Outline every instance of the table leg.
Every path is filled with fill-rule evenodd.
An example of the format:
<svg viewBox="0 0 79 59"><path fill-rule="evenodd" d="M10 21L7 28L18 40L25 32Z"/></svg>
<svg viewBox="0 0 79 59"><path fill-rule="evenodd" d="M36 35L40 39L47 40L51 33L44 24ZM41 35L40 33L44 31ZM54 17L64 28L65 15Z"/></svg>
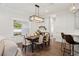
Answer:
<svg viewBox="0 0 79 59"><path fill-rule="evenodd" d="M24 47L25 49L25 54L26 52L26 46Z"/></svg>
<svg viewBox="0 0 79 59"><path fill-rule="evenodd" d="M33 43L34 45L33 41L31 45L32 51L33 54L34 50Z"/></svg>

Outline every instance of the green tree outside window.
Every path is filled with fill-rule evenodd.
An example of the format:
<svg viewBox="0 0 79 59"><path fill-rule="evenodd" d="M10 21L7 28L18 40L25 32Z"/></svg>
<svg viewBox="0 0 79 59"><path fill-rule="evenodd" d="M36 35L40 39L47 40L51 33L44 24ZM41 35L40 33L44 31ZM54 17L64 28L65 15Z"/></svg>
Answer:
<svg viewBox="0 0 79 59"><path fill-rule="evenodd" d="M14 29L18 29L16 30L22 29L22 25L19 21L15 20L13 22ZM21 32L14 32L14 36L16 36L21 35Z"/></svg>
<svg viewBox="0 0 79 59"><path fill-rule="evenodd" d="M15 20L14 21L14 28L17 29L21 29L22 28L22 24L18 22Z"/></svg>

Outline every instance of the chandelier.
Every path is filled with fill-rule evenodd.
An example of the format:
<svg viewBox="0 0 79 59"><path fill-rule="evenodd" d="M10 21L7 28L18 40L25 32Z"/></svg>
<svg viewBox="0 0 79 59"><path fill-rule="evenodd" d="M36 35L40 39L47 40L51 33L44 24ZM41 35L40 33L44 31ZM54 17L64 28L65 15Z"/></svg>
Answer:
<svg viewBox="0 0 79 59"><path fill-rule="evenodd" d="M40 22L44 22L44 18L43 18L39 16L39 8L40 6L39 5L35 5L35 15L30 16L30 21ZM36 8L37 8L37 9L36 10Z"/></svg>
<svg viewBox="0 0 79 59"><path fill-rule="evenodd" d="M75 14L78 10L79 12L79 7L78 9L75 3L73 3L71 9L72 13L74 13Z"/></svg>

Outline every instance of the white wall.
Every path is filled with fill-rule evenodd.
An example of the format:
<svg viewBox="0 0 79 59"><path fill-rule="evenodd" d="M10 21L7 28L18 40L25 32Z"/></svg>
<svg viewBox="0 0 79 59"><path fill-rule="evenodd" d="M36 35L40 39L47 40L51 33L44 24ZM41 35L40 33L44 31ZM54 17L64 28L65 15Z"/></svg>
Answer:
<svg viewBox="0 0 79 59"><path fill-rule="evenodd" d="M18 18L19 19L25 20L25 17L21 14L17 13L6 8L2 8L1 6L0 11L0 36L1 36L11 39L15 42L19 42L20 41L16 39L18 38L14 39L13 40L14 35L13 37L13 20Z"/></svg>
<svg viewBox="0 0 79 59"><path fill-rule="evenodd" d="M13 33L11 32L12 30L10 29L12 29L11 25L13 25L9 23L12 23L9 16L4 13L0 12L0 35L8 37L6 36L8 36Z"/></svg>
<svg viewBox="0 0 79 59"><path fill-rule="evenodd" d="M54 22L54 30L53 34L57 41L61 41L62 40L61 37L61 32L70 33L74 32L75 31L74 28L74 19L73 14L68 11L61 11L63 12L56 13L56 20L54 20L53 24Z"/></svg>

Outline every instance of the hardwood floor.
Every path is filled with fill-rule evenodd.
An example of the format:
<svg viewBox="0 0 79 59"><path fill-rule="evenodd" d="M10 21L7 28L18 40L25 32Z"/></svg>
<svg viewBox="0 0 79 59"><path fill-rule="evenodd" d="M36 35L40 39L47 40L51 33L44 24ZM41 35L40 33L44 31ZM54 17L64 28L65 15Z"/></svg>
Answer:
<svg viewBox="0 0 79 59"><path fill-rule="evenodd" d="M61 44L62 43L51 40L51 42L50 47L46 48L43 49L39 51L35 51L32 53L30 49L30 52L28 48L25 53L23 50L22 52L23 56L62 56L61 48ZM19 44L20 49L21 48L21 44Z"/></svg>

